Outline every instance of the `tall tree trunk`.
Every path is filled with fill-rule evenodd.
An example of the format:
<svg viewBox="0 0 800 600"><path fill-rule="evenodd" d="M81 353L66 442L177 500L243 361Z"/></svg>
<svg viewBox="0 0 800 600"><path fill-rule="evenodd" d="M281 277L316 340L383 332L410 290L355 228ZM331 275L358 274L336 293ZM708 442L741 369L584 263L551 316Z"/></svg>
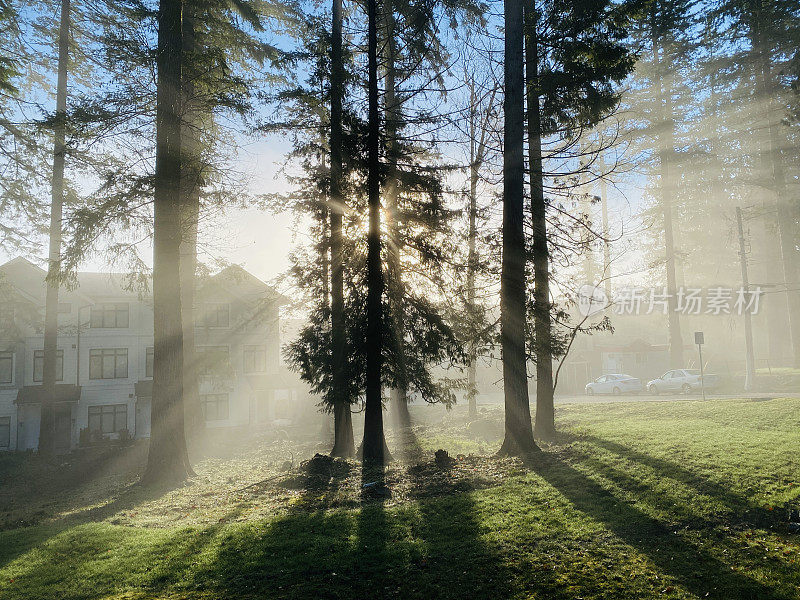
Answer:
<svg viewBox="0 0 800 600"><path fill-rule="evenodd" d="M342 0L332 0L331 86L330 174L331 180L329 215L330 221L331 302L332 379L334 394L334 445L330 455L338 457L353 457L355 452L351 410L351 399L345 396L344 371L346 352L346 336L343 312L344 308L342 222L345 202L342 192L343 159L342 154L342 108L344 77L342 42Z"/></svg>
<svg viewBox="0 0 800 600"><path fill-rule="evenodd" d="M329 256L330 244L330 221L327 208L324 206L320 208L319 219L321 226L321 235L322 239L319 246L320 254L320 261L322 282L323 310L328 314L330 310L330 260ZM324 162L322 166L324 170Z"/></svg>
<svg viewBox="0 0 800 600"><path fill-rule="evenodd" d="M593 208L592 203L591 190L588 184L588 162L586 158L589 152L587 140L582 136L579 143L579 168L577 186L577 193L581 217L587 221L587 225L593 222L592 216ZM588 284L594 284L598 279L598 272L594 246L594 233L589 226L581 227L580 242L583 261L583 280Z"/></svg>
<svg viewBox="0 0 800 600"><path fill-rule="evenodd" d="M470 181L468 205L468 216L469 220L468 231L467 288L467 309L472 314L476 309L476 279L478 267L477 244L477 187L480 175L480 170L486 155L486 136L489 129L488 120L492 114L495 92L493 91L487 104L484 118L480 119L478 108L478 100L475 87L474 74L465 73L470 91L470 108L469 123L470 149ZM468 356L468 413L471 418L476 418L478 414L477 407L477 341L472 339L469 343Z"/></svg>
<svg viewBox="0 0 800 600"><path fill-rule="evenodd" d="M364 435L362 446L363 462L371 464L383 464L387 458L384 452L384 437L381 390L382 348L382 308L383 278L381 266L380 207L379 111L378 102L377 45L377 0L367 0L368 24L368 122L367 157L368 175L367 180L369 213L367 295L366 370L366 393Z"/></svg>
<svg viewBox="0 0 800 600"><path fill-rule="evenodd" d="M384 191L389 239L387 254L389 281L388 289L392 312L392 325L396 348L395 348L398 385L390 392L390 404L396 426L401 429L407 429L411 427L407 393L408 382L405 361L404 332L404 305L401 256L402 242L398 219L398 201L399 185L397 169L397 132L399 117L399 109L396 93L395 50L395 25L392 0L385 0L382 5L383 13L383 26L386 38L384 45L385 83L384 100L387 157L385 185Z"/></svg>
<svg viewBox="0 0 800 600"><path fill-rule="evenodd" d="M797 290L798 276L796 265L797 248L793 223L793 213L787 191L778 126L774 117L775 90L767 41L764 37L762 31L764 16L760 6L756 10L752 43L757 65L756 90L756 101L762 105L765 113L767 138L762 145L761 152L762 171L769 181L774 197L773 205L776 210L777 239L781 266L780 273L786 291L785 300L789 339L791 344L791 365L795 368L800 368L800 294ZM785 335L787 327L784 323L783 330Z"/></svg>
<svg viewBox="0 0 800 600"><path fill-rule="evenodd" d="M544 198L539 85L538 76L538 40L536 14L526 9L526 83L529 166L530 179L531 210L533 229L533 241L532 246L534 278L534 334L537 380L535 438L550 440L555 438L552 340L549 289L549 255L547 235L546 202Z"/></svg>
<svg viewBox="0 0 800 600"><path fill-rule="evenodd" d="M190 469L187 459L184 423L183 389L183 339L181 309L180 276L181 213L180 209L181 143L182 0L161 0L158 13L158 30L156 130L156 168L154 186L154 255L153 264L154 348L154 368L150 448L143 483L176 483L185 479Z"/></svg>
<svg viewBox="0 0 800 600"><path fill-rule="evenodd" d="M62 0L59 33L59 48L54 138L53 167L51 183L51 205L49 243L49 256L45 308L45 320L43 374L43 386L46 391L41 407L39 446L39 452L44 455L51 455L55 453L56 432L55 413L55 390L57 374L57 359L59 274L62 230L62 208L64 192L66 106L67 96L67 83L69 52L70 0Z"/></svg>
<svg viewBox="0 0 800 600"><path fill-rule="evenodd" d="M183 343L183 399L189 437L198 434L205 428L199 398L197 356L195 352L195 306L198 222L200 211L200 193L202 185L202 160L199 134L203 118L201 107L196 97L197 92L194 83L194 69L191 76L182 78L183 94L183 118L181 124L182 167L181 172L181 203L180 284ZM188 7L183 13L183 54L186 60L194 61L197 49L194 16Z"/></svg>
<svg viewBox="0 0 800 600"><path fill-rule="evenodd" d="M603 240L603 275L604 287L607 297L611 298L611 269L610 246L607 183L605 178L606 174L606 164L602 152L598 156L599 168L602 174L600 181L601 215L601 219Z"/></svg>
<svg viewBox="0 0 800 600"><path fill-rule="evenodd" d="M525 275L526 257L524 231L524 61L523 52L523 0L504 0L505 42L504 76L505 80L504 116L503 197L503 229L501 283L501 331L505 408L505 438L499 453L510 455L529 455L538 449L533 437L529 401L526 362L525 334L526 328Z"/></svg>
<svg viewBox="0 0 800 600"><path fill-rule="evenodd" d="M674 188L672 180L671 162L674 155L674 127L671 84L668 82L665 89L661 74L661 48L654 28L652 34L653 53L658 83L658 98L660 114L660 128L664 132L658 135L660 172L660 192L664 226L665 260L668 300L669 355L671 368L680 368L684 366L683 345L679 315L677 307L676 259L675 254L672 209L672 198L674 194Z"/></svg>
<svg viewBox="0 0 800 600"><path fill-rule="evenodd" d="M474 81L470 81L470 98L471 102L469 127L470 135L470 180L468 213L469 223L468 228L467 291L467 307L470 312L475 311L476 292L477 230L477 186L479 174L479 167L477 153L477 123L476 98L474 86ZM477 350L475 340L469 342L468 367L468 413L470 418L476 418L478 414L477 407L477 391L476 376Z"/></svg>

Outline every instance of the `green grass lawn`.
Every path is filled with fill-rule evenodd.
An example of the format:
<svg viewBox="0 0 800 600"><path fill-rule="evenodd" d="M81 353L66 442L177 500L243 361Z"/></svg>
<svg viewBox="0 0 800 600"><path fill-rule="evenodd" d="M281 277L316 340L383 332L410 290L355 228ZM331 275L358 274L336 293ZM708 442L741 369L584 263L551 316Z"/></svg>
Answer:
<svg viewBox="0 0 800 600"><path fill-rule="evenodd" d="M118 525L121 516L136 514L143 495L121 493L105 510L101 521L78 516L44 519L38 525L0 531L0 598L7 600L102 598L539 598L543 599L680 598L759 599L800 598L800 536L787 532L787 509L800 504L800 400L778 399L760 402L721 400L561 406L556 417L564 436L529 466L513 460L462 457L451 470L400 465L387 472L388 487L398 490L391 499L335 502L361 473L351 464L352 475L298 487L267 512L256 510L267 501L269 484L236 501L215 503L214 523L172 525ZM426 456L438 446L465 455L499 447L491 429L478 438L461 412L434 420L416 433ZM490 409L481 417L488 422L501 420L502 412Z"/></svg>

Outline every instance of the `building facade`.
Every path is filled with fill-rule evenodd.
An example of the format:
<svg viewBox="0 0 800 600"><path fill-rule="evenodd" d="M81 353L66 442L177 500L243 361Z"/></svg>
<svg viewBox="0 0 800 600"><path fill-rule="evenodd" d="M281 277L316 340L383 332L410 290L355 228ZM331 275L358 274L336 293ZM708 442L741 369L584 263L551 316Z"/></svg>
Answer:
<svg viewBox="0 0 800 600"><path fill-rule="evenodd" d="M55 406L57 448L64 452L81 444L106 439L149 437L154 348L152 299L145 290L140 290L123 274L79 273L75 289L60 291L58 315L59 325ZM233 265L200 283L195 308L195 360L192 369L198 383L198 403L207 427L238 427L290 422L299 403L307 394L297 378L280 363L280 308L283 298L273 289L243 269ZM38 447L42 386L45 271L22 257L0 265L0 450L32 450Z"/></svg>

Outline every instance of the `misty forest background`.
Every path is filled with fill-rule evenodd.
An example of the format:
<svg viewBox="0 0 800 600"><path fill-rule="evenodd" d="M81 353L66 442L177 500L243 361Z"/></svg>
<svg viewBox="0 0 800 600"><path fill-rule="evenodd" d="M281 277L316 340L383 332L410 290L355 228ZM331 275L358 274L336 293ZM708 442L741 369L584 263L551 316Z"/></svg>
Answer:
<svg viewBox="0 0 800 600"><path fill-rule="evenodd" d="M535 589L554 597L625 597L646 587L656 597L797 598L797 546L778 511L796 502L796 401L702 405L569 409L557 420L554 400L560 366L577 340L618 327L609 311L584 318L577 309L579 286L590 282L608 291L630 283L665 289L669 311L649 324L668 340L670 367L686 367L693 329L733 329L742 372L755 366L741 335L741 316L693 321L679 316L676 291L682 286L742 285L742 263L765 295L755 323L758 355L775 368L800 370L800 6L792 0L579 0L288 2L249 0L45 0L33 3L0 0L0 238L4 254L48 258L42 386L53 393L42 404L39 456L53 457L58 297L88 260L124 269L133 288L152 295L155 336L151 435L137 489L84 516L93 522L132 510L189 480L202 487L205 435L198 395L193 302L198 285L225 261L218 225L230 211L255 208L293 216L289 269L275 282L305 326L282 352L332 418L332 442L313 460L292 481L304 491L267 533L240 528L214 532L181 528L180 541L162 531L112 533L126 522L69 529L64 521L12 532L0 569L9 569L8 593L95 597L127 590L218 589L245 596L258 590L297 596L384 581L388 595L431 597L454 595L457 579L436 556L465 561L464 576L479 597L511 596ZM88 594L74 576L68 589L19 562L34 549L72 567L87 540L107 537L117 583ZM284 149L286 191L255 188L243 154L264 139ZM476 370L481 361L500 361L504 404L479 414ZM470 423L492 417L503 426L485 436L493 457L464 457L478 448L461 434ZM176 545L200 562L166 561L160 579L144 574L147 557ZM626 584L592 566L604 535L614 535L611 555ZM359 503L335 502L337 485L360 490ZM383 505L393 493L417 504L391 512ZM461 431L441 409L465 404ZM360 579L334 584L335 571L352 574L353 564L365 569ZM413 462L402 477L386 465L395 458ZM214 544L195 549L192 535L221 536ZM403 532L406 525L427 544L421 554ZM353 482L351 458L363 461L363 481ZM90 581L108 567L80 563ZM226 554L226 545L241 547L241 562ZM345 552L346 530L361 541ZM496 579L476 578L497 562ZM325 556L341 566L315 571ZM766 548L757 559L748 553L757 541ZM549 551L542 533L557 528ZM737 208L744 223L740 253Z"/></svg>

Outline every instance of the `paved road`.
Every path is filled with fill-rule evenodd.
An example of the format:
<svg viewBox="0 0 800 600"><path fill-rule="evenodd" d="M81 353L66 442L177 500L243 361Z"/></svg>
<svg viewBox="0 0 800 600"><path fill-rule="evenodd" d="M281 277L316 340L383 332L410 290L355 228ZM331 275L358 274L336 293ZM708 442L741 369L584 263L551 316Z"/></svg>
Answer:
<svg viewBox="0 0 800 600"><path fill-rule="evenodd" d="M700 400L703 396L699 393L685 394L666 394L654 395L646 393L640 394L628 394L616 396L612 395L556 395L555 400L555 405L570 404L580 404L626 402L687 401ZM800 397L800 392L775 392L771 393L759 392L743 392L731 394L706 393L706 399L731 399L750 398L760 400L765 400L778 397ZM478 397L478 404L503 404L503 394L483 394ZM536 401L533 396L530 401Z"/></svg>
<svg viewBox="0 0 800 600"><path fill-rule="evenodd" d="M701 400L703 396L699 393L683 394L665 394L655 395L644 393L643 394L611 395L568 395L556 396L554 404L591 403L627 402L672 401L680 401ZM730 394L706 393L706 399L733 399L748 398L760 400L765 400L780 397L800 397L800 393L795 392L764 393L760 392L740 392L742 393Z"/></svg>

